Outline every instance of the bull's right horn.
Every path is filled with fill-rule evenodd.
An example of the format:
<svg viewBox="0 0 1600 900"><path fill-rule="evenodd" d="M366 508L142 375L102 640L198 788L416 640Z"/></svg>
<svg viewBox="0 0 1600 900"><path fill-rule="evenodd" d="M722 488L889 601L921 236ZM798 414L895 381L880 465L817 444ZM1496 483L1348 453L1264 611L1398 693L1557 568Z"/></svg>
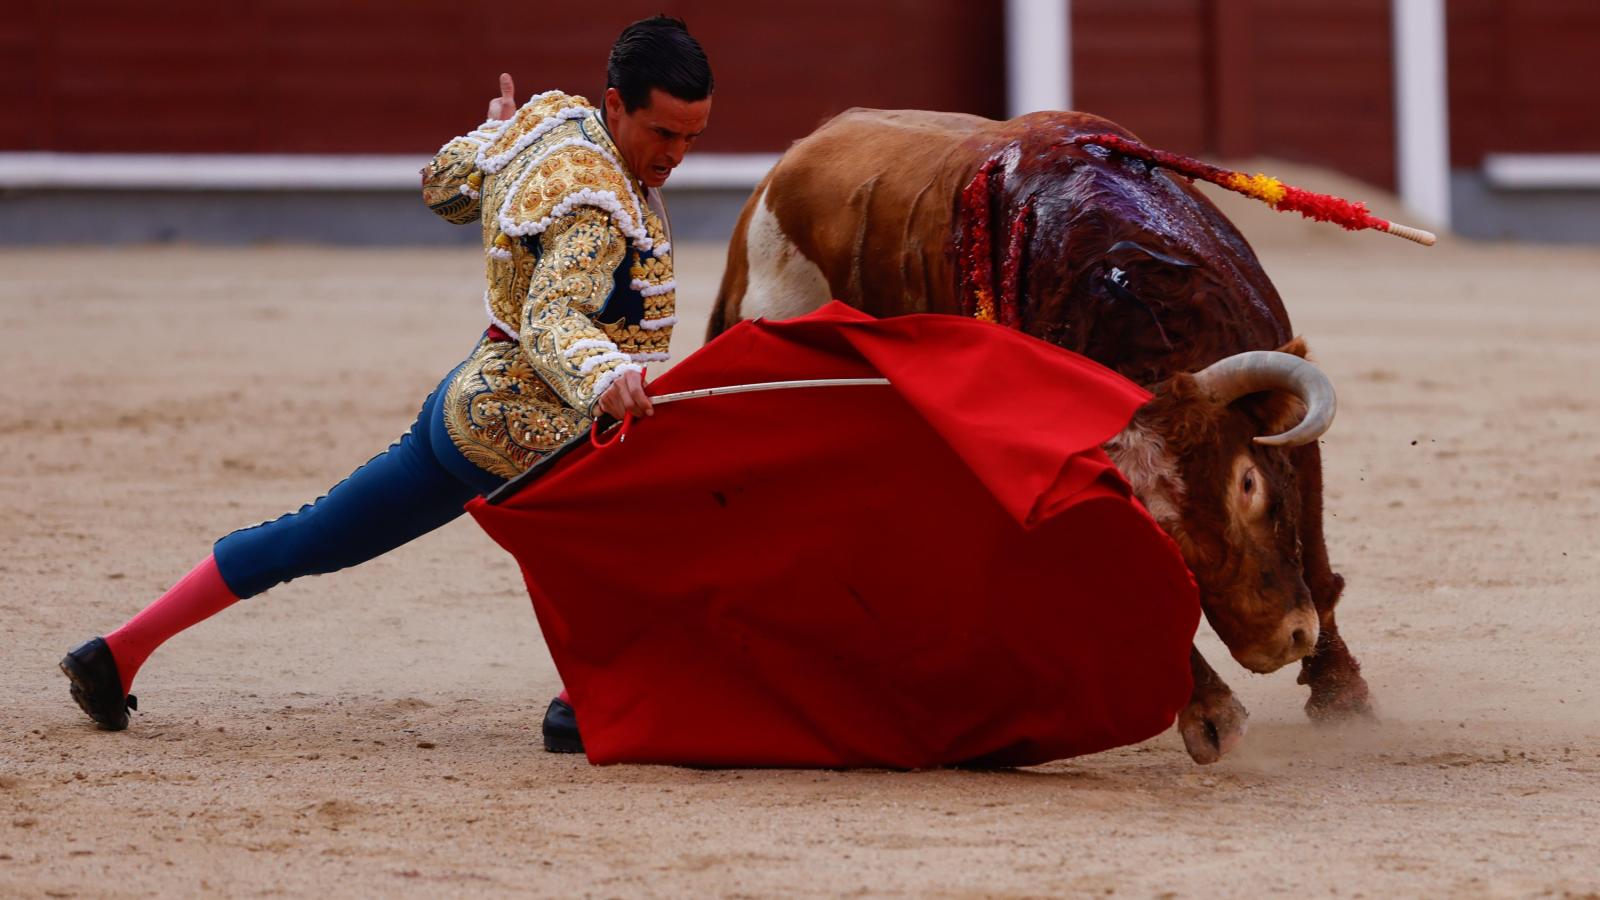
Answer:
<svg viewBox="0 0 1600 900"><path fill-rule="evenodd" d="M1219 403L1226 405L1243 396L1261 391L1282 390L1293 394L1305 403L1308 412L1294 428L1280 434L1257 436L1254 442L1275 446L1297 446L1313 442L1328 430L1334 418L1337 402L1332 383L1317 367L1299 356L1277 351L1249 351L1219 360L1193 376L1197 385Z"/></svg>

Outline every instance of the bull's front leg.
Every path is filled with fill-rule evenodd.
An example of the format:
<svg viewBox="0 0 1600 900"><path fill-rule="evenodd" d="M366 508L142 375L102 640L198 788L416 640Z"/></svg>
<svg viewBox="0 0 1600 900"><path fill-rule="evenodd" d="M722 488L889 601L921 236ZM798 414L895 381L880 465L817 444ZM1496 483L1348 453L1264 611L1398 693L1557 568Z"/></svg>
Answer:
<svg viewBox="0 0 1600 900"><path fill-rule="evenodd" d="M1310 696L1304 708L1313 721L1331 721L1355 717L1374 717L1371 695L1359 665L1339 633L1334 611L1344 586L1343 578L1332 571L1323 534L1322 479L1319 447L1313 444L1301 448L1297 466L1302 498L1301 536L1305 579L1319 616L1320 632L1314 653L1303 659L1298 682L1310 686Z"/></svg>
<svg viewBox="0 0 1600 900"><path fill-rule="evenodd" d="M1178 726L1188 752L1196 763L1204 765L1216 762L1233 749L1243 737L1247 729L1248 712L1197 649L1191 647L1191 667L1194 688L1189 704L1179 713Z"/></svg>
<svg viewBox="0 0 1600 900"><path fill-rule="evenodd" d="M1357 662L1339 635L1332 608L1324 609L1318 604L1321 629L1314 654L1303 659L1298 682L1310 686L1310 695L1305 706L1308 716L1315 721L1334 721L1356 717L1375 718L1370 691Z"/></svg>

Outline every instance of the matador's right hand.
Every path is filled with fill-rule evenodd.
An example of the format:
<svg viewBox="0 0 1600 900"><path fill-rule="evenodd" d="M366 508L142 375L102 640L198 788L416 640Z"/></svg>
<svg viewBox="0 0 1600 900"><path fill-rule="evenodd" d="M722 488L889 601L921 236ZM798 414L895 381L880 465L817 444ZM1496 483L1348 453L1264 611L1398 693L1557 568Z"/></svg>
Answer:
<svg viewBox="0 0 1600 900"><path fill-rule="evenodd" d="M514 86L512 76L508 73L501 73L499 77L500 95L489 102L487 118L491 120L507 120L517 111L517 106L514 96Z"/></svg>
<svg viewBox="0 0 1600 900"><path fill-rule="evenodd" d="M612 383L598 401L600 410L619 420L628 414L647 416L653 415L653 403L645 391L641 372L630 370L625 372Z"/></svg>

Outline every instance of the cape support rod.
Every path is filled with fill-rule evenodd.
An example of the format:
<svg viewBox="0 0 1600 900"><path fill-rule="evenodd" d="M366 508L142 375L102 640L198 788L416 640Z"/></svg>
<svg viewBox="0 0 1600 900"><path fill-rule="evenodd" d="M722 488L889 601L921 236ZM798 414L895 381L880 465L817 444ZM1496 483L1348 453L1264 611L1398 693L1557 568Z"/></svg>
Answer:
<svg viewBox="0 0 1600 900"><path fill-rule="evenodd" d="M885 378L839 378L778 381L713 387L665 394L651 397L652 403L657 405L680 401L743 393L822 387L887 386L891 382ZM522 473L487 495L484 501L491 505L498 505L514 496L560 459L589 440L591 435L584 433L571 439L548 453ZM596 430L603 432L618 424L618 419L603 413L596 421Z"/></svg>
<svg viewBox="0 0 1600 900"><path fill-rule="evenodd" d="M870 385L890 385L887 378L841 378L780 381L713 387L673 393L651 397L652 402L657 405L683 400L731 394L816 387L836 387Z"/></svg>

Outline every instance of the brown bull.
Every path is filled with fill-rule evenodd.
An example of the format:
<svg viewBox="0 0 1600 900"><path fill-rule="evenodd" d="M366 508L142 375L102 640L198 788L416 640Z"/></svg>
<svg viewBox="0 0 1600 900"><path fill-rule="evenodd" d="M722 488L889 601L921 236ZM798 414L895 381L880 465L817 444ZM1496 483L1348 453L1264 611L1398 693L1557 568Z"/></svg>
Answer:
<svg viewBox="0 0 1600 900"><path fill-rule="evenodd" d="M923 312L981 315L1092 358L1151 389L1156 396L1106 448L1152 514L1177 541L1200 587L1203 611L1238 663L1264 673L1301 659L1300 681L1312 688L1306 711L1315 719L1370 712L1367 687L1338 632L1333 612L1344 582L1331 570L1323 537L1320 457L1315 438L1332 418L1331 391L1312 365L1278 354L1224 360L1249 351L1278 349L1303 358L1279 296L1243 236L1187 180L1074 138L1100 133L1129 134L1106 120L1080 113L1038 113L1004 123L960 114L853 109L790 148L746 204L735 230L709 336L744 318L795 316L837 298L878 316ZM1194 651L1195 693L1178 721L1187 749L1202 764L1221 758L1243 734L1247 713L1202 656Z"/></svg>

